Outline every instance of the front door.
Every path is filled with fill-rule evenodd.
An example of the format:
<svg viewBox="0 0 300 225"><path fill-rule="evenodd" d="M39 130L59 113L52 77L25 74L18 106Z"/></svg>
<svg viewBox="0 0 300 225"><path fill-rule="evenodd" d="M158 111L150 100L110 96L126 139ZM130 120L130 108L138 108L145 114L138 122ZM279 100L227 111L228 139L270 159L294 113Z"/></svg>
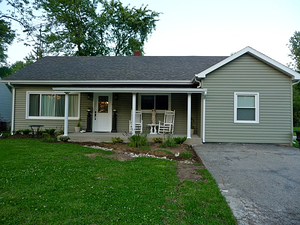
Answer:
<svg viewBox="0 0 300 225"><path fill-rule="evenodd" d="M93 131L104 132L111 132L112 124L112 94L96 93L94 95L94 118Z"/></svg>

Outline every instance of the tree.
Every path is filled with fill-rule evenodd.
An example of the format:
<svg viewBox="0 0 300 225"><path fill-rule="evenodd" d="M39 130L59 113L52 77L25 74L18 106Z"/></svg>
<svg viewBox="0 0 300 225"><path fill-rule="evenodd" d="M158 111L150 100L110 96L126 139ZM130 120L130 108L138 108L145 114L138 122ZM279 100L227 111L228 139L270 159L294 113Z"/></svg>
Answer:
<svg viewBox="0 0 300 225"><path fill-rule="evenodd" d="M300 72L300 31L295 31L293 36L289 39L289 48L291 52L290 57L294 60L295 64L293 65L296 71Z"/></svg>
<svg viewBox="0 0 300 225"><path fill-rule="evenodd" d="M86 0L40 0L37 8L45 10L45 18L48 24L43 31L44 35L43 42L48 53L54 53L58 54L63 53L66 55L83 55L87 56L104 55L132 55L134 50L138 50L143 51L144 43L155 28L155 24L159 13L147 9L147 6L143 6L137 9L134 7L125 6L118 0L113 0L109 1L103 0L96 1Z"/></svg>
<svg viewBox="0 0 300 225"><path fill-rule="evenodd" d="M293 60L294 62L294 64L292 64L294 68L297 72L300 72L300 33L299 31L295 31L293 36L289 39L289 48L291 52L290 56ZM300 84L298 83L293 86L293 112L294 126L298 126L298 125L300 122Z"/></svg>
<svg viewBox="0 0 300 225"><path fill-rule="evenodd" d="M7 22L1 19L0 20L0 62L3 63L5 62L7 57L6 53L8 46L9 45L11 44L15 36L15 35L14 31L10 28L10 23Z"/></svg>

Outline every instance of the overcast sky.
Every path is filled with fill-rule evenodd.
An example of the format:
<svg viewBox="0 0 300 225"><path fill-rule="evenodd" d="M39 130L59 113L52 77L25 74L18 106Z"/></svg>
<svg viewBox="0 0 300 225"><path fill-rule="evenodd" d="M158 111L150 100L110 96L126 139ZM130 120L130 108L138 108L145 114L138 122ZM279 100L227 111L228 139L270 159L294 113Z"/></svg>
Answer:
<svg viewBox="0 0 300 225"><path fill-rule="evenodd" d="M226 56L238 51L247 46L250 46L285 65L292 61L288 55L290 52L287 45L291 36L296 31L300 31L300 0L171 0L120 0L125 5L129 5L139 7L143 4L148 6L149 9L162 13L157 23L157 27L145 45L145 56L152 56ZM12 63L18 60L22 60L31 50L27 47L23 47L22 43L14 43L9 49L8 53L9 57L8 61Z"/></svg>

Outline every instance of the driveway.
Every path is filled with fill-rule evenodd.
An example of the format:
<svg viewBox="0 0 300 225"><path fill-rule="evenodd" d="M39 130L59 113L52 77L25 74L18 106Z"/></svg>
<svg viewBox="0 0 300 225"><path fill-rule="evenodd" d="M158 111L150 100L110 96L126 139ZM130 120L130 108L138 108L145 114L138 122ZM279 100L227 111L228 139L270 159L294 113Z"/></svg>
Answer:
<svg viewBox="0 0 300 225"><path fill-rule="evenodd" d="M204 164L216 180L222 193L225 197L239 224L300 224L300 150L294 147L262 144L225 144L206 144L195 146L195 150L202 160Z"/></svg>

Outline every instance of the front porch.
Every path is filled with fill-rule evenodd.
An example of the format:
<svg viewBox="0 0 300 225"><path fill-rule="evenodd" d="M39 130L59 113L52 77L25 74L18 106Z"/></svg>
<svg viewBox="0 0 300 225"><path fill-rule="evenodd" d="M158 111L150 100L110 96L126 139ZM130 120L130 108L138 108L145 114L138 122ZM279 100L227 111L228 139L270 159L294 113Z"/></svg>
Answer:
<svg viewBox="0 0 300 225"><path fill-rule="evenodd" d="M119 133L102 133L94 132L78 133L72 132L74 133L69 133L70 141L79 142L111 142L111 138L115 137L119 137L123 139L125 141L123 142L128 142L128 138L131 134L118 132ZM195 145L202 144L202 140L198 135L194 134L191 138L186 140L185 144L191 145ZM149 142L153 142L153 138L157 137L161 137L162 138L167 137L168 134L162 135L164 134L147 134L147 138ZM187 135L177 135L175 134L172 136L177 137L183 137Z"/></svg>

